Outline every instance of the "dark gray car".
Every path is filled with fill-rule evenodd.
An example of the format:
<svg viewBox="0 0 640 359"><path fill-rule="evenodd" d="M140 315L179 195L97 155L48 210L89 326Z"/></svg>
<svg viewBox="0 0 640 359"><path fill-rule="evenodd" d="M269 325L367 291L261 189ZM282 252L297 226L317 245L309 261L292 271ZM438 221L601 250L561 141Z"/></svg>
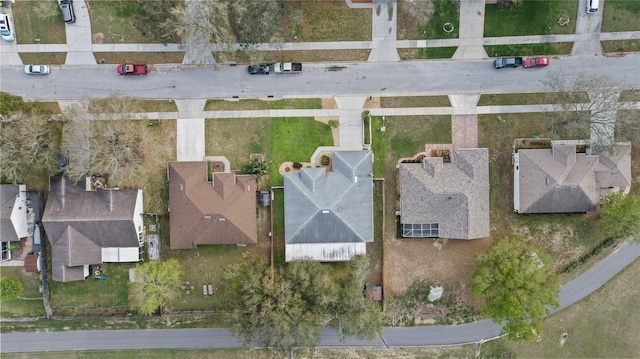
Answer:
<svg viewBox="0 0 640 359"><path fill-rule="evenodd" d="M63 19L65 23L74 23L76 18L75 19L75 14L73 9L72 0L61 0L60 2L60 6L62 13Z"/></svg>

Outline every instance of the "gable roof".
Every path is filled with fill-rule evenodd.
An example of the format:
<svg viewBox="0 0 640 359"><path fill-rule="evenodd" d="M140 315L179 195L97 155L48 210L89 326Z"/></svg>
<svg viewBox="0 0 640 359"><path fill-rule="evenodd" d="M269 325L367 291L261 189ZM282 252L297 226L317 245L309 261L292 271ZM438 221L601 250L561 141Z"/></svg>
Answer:
<svg viewBox="0 0 640 359"><path fill-rule="evenodd" d="M172 249L190 249L202 244L253 244L257 243L256 191L257 187L251 175L238 175L234 173L214 173L212 182L208 181L207 162L169 162L169 197L171 209L170 214L170 240Z"/></svg>
<svg viewBox="0 0 640 359"><path fill-rule="evenodd" d="M439 237L453 239L471 239L488 237L490 232L488 150L483 148L452 149L450 153L451 163L444 163L442 157L425 157L422 163L401 163L399 169L400 193L400 221L404 224L416 224L439 223Z"/></svg>
<svg viewBox="0 0 640 359"><path fill-rule="evenodd" d="M595 170L595 177L596 183L598 188L621 187L626 187L631 186L632 179L631 170L631 143L616 143L613 153L607 153L599 154L599 163Z"/></svg>
<svg viewBox="0 0 640 359"><path fill-rule="evenodd" d="M300 173L286 174L284 178L285 214L285 244L338 243L364 243L373 241L373 205L372 188L373 184L372 167L372 155L370 151L334 151L333 156L333 171L328 171L324 168L302 168Z"/></svg>
<svg viewBox="0 0 640 359"><path fill-rule="evenodd" d="M54 263L53 279L59 281L65 281L65 274L56 270L69 270L61 267L71 267L92 264L98 264L102 262L102 248L113 247L139 247L138 232L134 223L134 217L143 213L136 213L136 206L141 199L141 190L135 189L105 189L99 188L94 191L85 191L84 178L75 184L66 177L56 176L50 178L50 192L44 212L42 221L52 248L52 259Z"/></svg>
<svg viewBox="0 0 640 359"><path fill-rule="evenodd" d="M25 199L26 197L20 194L21 191L26 191L26 185L8 184L2 184L0 188L0 241L18 241L22 238L28 236L27 221L26 215L27 211Z"/></svg>

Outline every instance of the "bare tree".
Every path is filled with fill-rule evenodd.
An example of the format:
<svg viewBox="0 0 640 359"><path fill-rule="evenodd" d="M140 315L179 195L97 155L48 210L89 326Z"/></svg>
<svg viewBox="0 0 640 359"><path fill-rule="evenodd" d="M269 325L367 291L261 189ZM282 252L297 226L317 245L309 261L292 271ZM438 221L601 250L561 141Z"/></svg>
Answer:
<svg viewBox="0 0 640 359"><path fill-rule="evenodd" d="M95 100L88 100L66 109L64 116L67 121L64 126L63 141L63 147L69 152L69 168L66 173L69 178L77 180L86 175L97 174L106 175L109 179L109 184L113 185L135 176L145 157L145 147L150 139L148 121L135 121L133 114L143 113L138 99L134 98L113 95L106 98Z"/></svg>
<svg viewBox="0 0 640 359"><path fill-rule="evenodd" d="M219 54L220 61L226 61L234 50L235 39L229 21L226 1L212 0L199 0L197 1L188 1L188 4L175 7L172 11L173 21L167 24L167 27L172 27L177 35L181 37L182 41L182 46L188 51L194 51L197 55L191 57L204 59L207 51L210 55L212 51L223 49Z"/></svg>
<svg viewBox="0 0 640 359"><path fill-rule="evenodd" d="M13 183L23 183L31 176L48 176L56 172L58 147L52 132L52 122L56 120L51 116L44 116L31 111L30 113L20 113L10 116L0 116L0 180Z"/></svg>
<svg viewBox="0 0 640 359"><path fill-rule="evenodd" d="M640 139L640 123L627 108L626 104L619 101L620 93L624 89L623 85L603 75L586 76L574 73L549 72L547 77L541 83L548 89L547 96L551 103L557 104L556 112L550 114L551 123L549 131L554 139L558 137L559 132L578 133L586 138L592 150L598 152L614 150L616 141L636 141Z"/></svg>

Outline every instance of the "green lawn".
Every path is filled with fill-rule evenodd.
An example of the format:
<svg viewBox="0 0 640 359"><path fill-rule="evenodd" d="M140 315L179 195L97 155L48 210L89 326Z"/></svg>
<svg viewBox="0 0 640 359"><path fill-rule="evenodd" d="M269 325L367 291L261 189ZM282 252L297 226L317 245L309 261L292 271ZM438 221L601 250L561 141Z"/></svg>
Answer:
<svg viewBox="0 0 640 359"><path fill-rule="evenodd" d="M99 1L90 1L89 12L91 23L91 27L94 43L150 43L151 41L140 33L134 26L135 16L136 12L140 11L136 3L131 1L113 0L103 0Z"/></svg>
<svg viewBox="0 0 640 359"><path fill-rule="evenodd" d="M251 153L262 153L269 159L269 143L271 135L271 120L268 118L241 118L239 119L205 119L206 156L218 156L222 155L226 156L234 170L239 169L250 160Z"/></svg>
<svg viewBox="0 0 640 359"><path fill-rule="evenodd" d="M457 49L457 47L434 47L432 48L398 48L397 50L401 60L428 59L448 59L452 57Z"/></svg>
<svg viewBox="0 0 640 359"><path fill-rule="evenodd" d="M314 42L331 41L364 41L371 40L371 36L372 16L371 9L350 9L344 1L328 0L322 0L320 1L301 1L300 3L302 10L303 21L297 28L295 32L297 37L296 41ZM285 42L293 40L291 39L285 39Z"/></svg>
<svg viewBox="0 0 640 359"><path fill-rule="evenodd" d="M284 162L309 162L311 156L319 146L333 146L333 141L330 126L316 121L312 118L273 118L271 122L271 136L269 146L269 158L276 164L270 167L269 176L270 174L269 182L270 186L283 185L283 177L278 172L278 166Z"/></svg>
<svg viewBox="0 0 640 359"><path fill-rule="evenodd" d="M76 281L63 283L61 282L50 281L51 299L51 305L54 315L62 316L67 315L108 314L123 314L129 311L128 296L129 268L133 268L136 265L132 263L105 263L101 265L107 280L98 280L89 275L85 281Z"/></svg>
<svg viewBox="0 0 640 359"><path fill-rule="evenodd" d="M39 287L41 283L39 273L27 273L22 267L2 266L0 269L0 277L5 278L10 278L18 280L23 284L23 291L20 296L27 299L22 299L18 298L9 300L0 300L0 316L5 317L31 317L44 315L44 307L42 299L42 295L39 291ZM2 326L6 325L3 322Z"/></svg>
<svg viewBox="0 0 640 359"><path fill-rule="evenodd" d="M16 36L16 42L20 44L62 44L66 43L66 35L65 24L62 20L61 12L55 0L38 0L36 1L17 1L12 7ZM44 13L48 15L43 18Z"/></svg>
<svg viewBox="0 0 640 359"><path fill-rule="evenodd" d="M457 2L449 0L433 0L434 11L433 14L426 24L418 24L418 31L420 35L419 39L439 39L458 38L459 32L459 7ZM454 31L448 32L443 31L443 26L448 23L452 25Z"/></svg>
<svg viewBox="0 0 640 359"><path fill-rule="evenodd" d="M613 40L609 41L601 41L602 48L605 53L624 52L636 52L640 51L640 40Z"/></svg>
<svg viewBox="0 0 640 359"><path fill-rule="evenodd" d="M574 43L541 43L539 44L527 44L505 45L485 45L485 50L490 57L509 56L524 56L547 55L551 55L570 54L573 44Z"/></svg>
<svg viewBox="0 0 640 359"><path fill-rule="evenodd" d="M322 100L319 98L298 98L296 99L284 99L271 101L256 99L248 99L233 101L214 99L207 100L205 107L205 111L240 110L253 110L276 109L322 109Z"/></svg>
<svg viewBox="0 0 640 359"><path fill-rule="evenodd" d="M575 32L575 17L578 10L578 2L571 0L523 0L523 5L519 8L515 10L500 10L497 5L485 5L484 37L512 36L533 35L558 34L571 34ZM565 26L561 26L557 24L558 19L563 15L568 15L570 19L569 25Z"/></svg>
<svg viewBox="0 0 640 359"><path fill-rule="evenodd" d="M380 97L380 106L383 108L395 108L418 107L450 107L451 105L448 96L445 95L441 96L408 96L386 97Z"/></svg>
<svg viewBox="0 0 640 359"><path fill-rule="evenodd" d="M458 2L447 0L423 0L419 1L407 0L402 0L397 2L397 39L402 40L433 39L440 39L457 38L459 33L459 9ZM443 31L443 26L446 22L453 26L453 31L447 32Z"/></svg>
<svg viewBox="0 0 640 359"><path fill-rule="evenodd" d="M627 0L608 0L601 4L602 18L603 16L601 32L639 31L640 29L640 22L638 19L640 12L640 2Z"/></svg>
<svg viewBox="0 0 640 359"><path fill-rule="evenodd" d="M51 52L42 52L30 53L21 52L19 55L24 64L40 64L57 65L61 65L65 64L67 54L63 52L62 53L58 52L55 53ZM50 71L56 71L54 68Z"/></svg>

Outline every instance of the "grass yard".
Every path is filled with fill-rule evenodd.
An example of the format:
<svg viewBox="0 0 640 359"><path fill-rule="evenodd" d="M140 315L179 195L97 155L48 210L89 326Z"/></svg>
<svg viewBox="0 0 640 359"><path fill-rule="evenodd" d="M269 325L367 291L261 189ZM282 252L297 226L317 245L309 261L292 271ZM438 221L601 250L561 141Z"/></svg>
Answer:
<svg viewBox="0 0 640 359"><path fill-rule="evenodd" d="M438 39L457 38L459 31L459 7L456 1L444 0L428 0L420 1L403 0L398 1L397 18L397 40ZM450 23L453 27L453 31L448 33L443 30L444 23Z"/></svg>
<svg viewBox="0 0 640 359"><path fill-rule="evenodd" d="M524 343L509 342L505 339L501 339L494 345L501 345L517 357L538 358L568 358L593 357L628 358L640 356L640 343L637 339L637 334L640 330L640 313L637 309L637 299L640 294L640 286L637 281L640 271L640 260L635 260L632 264L594 293L570 307L546 319L543 325L543 333L540 342ZM560 335L567 332L568 338L563 347L559 345Z"/></svg>
<svg viewBox="0 0 640 359"><path fill-rule="evenodd" d="M65 24L62 20L62 15L56 0L38 0L36 1L18 1L12 7L16 36L16 42L20 44L31 44L35 43L44 44L62 44L66 43L66 35Z"/></svg>
<svg viewBox="0 0 640 359"><path fill-rule="evenodd" d="M84 281L62 282L49 281L51 296L51 305L54 315L59 316L110 314L124 314L129 312L128 297L129 268L134 268L135 263L103 263L101 267L107 280L98 280L90 276Z"/></svg>
<svg viewBox="0 0 640 359"><path fill-rule="evenodd" d="M271 101L267 100L253 99L249 99L233 101L214 99L207 100L204 111L242 110L256 110L279 109L322 109L322 99L318 98L297 98L295 99L284 99Z"/></svg>
<svg viewBox="0 0 640 359"><path fill-rule="evenodd" d="M402 60L429 59L448 59L452 57L457 49L457 47L435 47L431 48L398 48L397 50L399 55Z"/></svg>
<svg viewBox="0 0 640 359"><path fill-rule="evenodd" d="M572 49L573 43L541 43L539 44L528 44L506 45L485 45L485 49L489 57L508 56L525 56L548 55L563 55L570 54Z"/></svg>
<svg viewBox="0 0 640 359"><path fill-rule="evenodd" d="M40 64L57 65L61 65L65 64L67 54L63 52L64 53L39 52L41 53L28 53L20 52L19 55L21 59L24 64ZM51 69L51 71L56 71L55 69Z"/></svg>
<svg viewBox="0 0 640 359"><path fill-rule="evenodd" d="M578 2L571 0L523 0L523 5L515 10L500 10L496 4L489 4L485 6L484 37L536 35L557 34L573 34L575 31L575 17L578 10ZM559 18L564 15L570 16L570 23L566 26L561 26L557 23Z"/></svg>
<svg viewBox="0 0 640 359"><path fill-rule="evenodd" d="M361 50L353 49L348 49L346 50L298 50L276 51L267 51L263 52L264 56L266 62L271 61L275 62L279 61L286 62L334 62L357 61L365 61L369 58L370 50L368 49ZM247 63L250 61L241 53L236 54L237 61L243 63ZM217 55L214 51L214 57Z"/></svg>
<svg viewBox="0 0 640 359"><path fill-rule="evenodd" d="M93 52L97 63L110 64L119 64L127 62L155 64L174 63L182 63L184 56L184 52L120 52L122 53L114 52ZM152 67L150 71L154 71Z"/></svg>
<svg viewBox="0 0 640 359"><path fill-rule="evenodd" d="M492 236L499 236L518 233L533 240L553 256L555 269L560 270L590 251L604 239L598 234L596 219L589 215L579 214L544 215L518 215L513 210L513 171L511 162L512 146L514 138L548 137L548 120L543 112L522 114L478 115L478 130L479 146L489 148L490 162L490 200ZM561 139L578 139L575 134L559 133Z"/></svg>
<svg viewBox="0 0 640 359"><path fill-rule="evenodd" d="M517 94L482 94L478 102L478 106L491 106L514 105L546 104L557 102L552 100L551 95L543 93L519 93ZM580 94L576 94L573 96L580 96L578 98L585 102L589 100L586 92Z"/></svg>
<svg viewBox="0 0 640 359"><path fill-rule="evenodd" d="M385 108L430 107L450 107L451 105L448 96L409 96L387 97L380 97L380 104L381 108Z"/></svg>
<svg viewBox="0 0 640 359"><path fill-rule="evenodd" d="M23 284L23 291L19 296L26 299L19 298L8 300L0 300L0 317L33 317L45 315L42 295L39 291L39 287L41 282L39 273L28 273L20 266L16 267L10 266L2 266L0 269L0 277L5 278L10 278L18 280ZM1 326L5 326L4 322Z"/></svg>
<svg viewBox="0 0 640 359"><path fill-rule="evenodd" d="M637 20L640 12L640 4L638 1L620 0L608 0L601 6L602 16L602 25L601 32L639 31L640 29L640 21Z"/></svg>
<svg viewBox="0 0 640 359"><path fill-rule="evenodd" d="M294 41L307 42L340 41L364 41L371 40L372 16L371 9L350 9L343 0L322 0L320 1L304 1L300 2L303 14L303 21L297 28L295 33L298 38Z"/></svg>
<svg viewBox="0 0 640 359"><path fill-rule="evenodd" d="M333 146L333 140L330 127L323 123L315 121L313 118L273 118L271 121L271 134L269 146L269 158L275 163L270 167L269 174L269 186L276 186L283 185L283 177L279 174L278 169L279 165L284 162L308 162L318 146Z"/></svg>
<svg viewBox="0 0 640 359"><path fill-rule="evenodd" d="M150 43L151 41L140 33L134 26L135 14L139 9L135 2L118 0L101 0L99 1L89 1L88 5L92 31L93 43L99 44L104 43Z"/></svg>
<svg viewBox="0 0 640 359"><path fill-rule="evenodd" d="M640 40L612 40L610 41L601 41L601 45L603 49L603 52L607 53L624 52L640 52Z"/></svg>
<svg viewBox="0 0 640 359"><path fill-rule="evenodd" d="M148 112L177 112L178 110L174 100L139 100L139 103L143 111Z"/></svg>
<svg viewBox="0 0 640 359"><path fill-rule="evenodd" d="M210 156L225 155L230 162L232 169L239 170L243 165L249 161L251 153L263 153L269 160L269 139L271 135L271 126L269 118L240 118L236 119L205 119L205 136L206 150L205 155Z"/></svg>

